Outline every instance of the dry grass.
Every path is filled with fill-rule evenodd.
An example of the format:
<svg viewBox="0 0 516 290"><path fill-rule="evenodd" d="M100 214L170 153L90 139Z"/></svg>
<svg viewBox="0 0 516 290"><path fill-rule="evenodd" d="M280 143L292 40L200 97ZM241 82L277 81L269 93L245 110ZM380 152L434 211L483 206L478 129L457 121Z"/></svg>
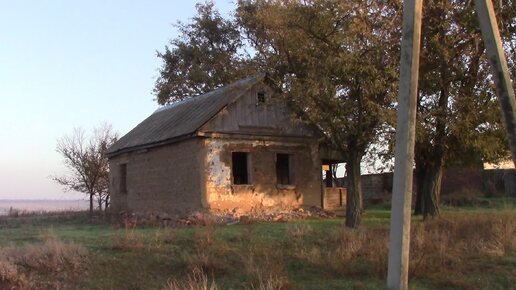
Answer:
<svg viewBox="0 0 516 290"><path fill-rule="evenodd" d="M30 282L25 274L20 271L17 265L9 261L4 259L0 259L0 289L26 289L30 287Z"/></svg>
<svg viewBox="0 0 516 290"><path fill-rule="evenodd" d="M170 227L164 227L158 228L146 237L145 235L137 230L136 224L130 224L126 223L124 230L119 230L111 237L111 247L113 250L130 251L136 251L146 249L148 253L155 251L163 250L167 246L174 242L174 229Z"/></svg>
<svg viewBox="0 0 516 290"><path fill-rule="evenodd" d="M383 277L386 272L387 250L387 229L364 229L354 230L342 227L327 236L321 237L314 242L307 242L303 237L298 234L300 230L290 231L291 238L294 246L293 254L295 258L309 263L315 266L323 269L330 274L365 275L369 275L373 274L379 277Z"/></svg>
<svg viewBox="0 0 516 290"><path fill-rule="evenodd" d="M500 214L473 214L449 215L444 218L413 224L411 236L410 261L410 278L428 280L441 287L452 287L466 289L489 289L489 284L482 285L472 284L472 279L468 280L472 273L481 271L483 261L516 254L516 213L512 211L507 211ZM374 275L379 279L385 279L388 251L388 230L387 226L379 227L362 228L358 230L352 230L342 227L326 236L317 237L311 241L306 238L313 230L304 225L291 227L288 231L289 241L293 247L292 254L296 259L322 269L329 274L338 275L344 274L349 277L362 277ZM509 276L511 271L509 267L499 270Z"/></svg>
<svg viewBox="0 0 516 290"><path fill-rule="evenodd" d="M21 246L12 245L5 247L0 250L0 289L57 289L61 287L79 274L83 268L84 260L87 255L87 250L82 246L76 243L70 242L64 242L59 239L50 231L42 235L42 242L37 244L29 244Z"/></svg>
<svg viewBox="0 0 516 290"><path fill-rule="evenodd" d="M414 226L412 234L411 249L410 278L422 278L431 280L439 285L466 288L471 286L463 278L471 276L471 273L480 269L472 269L472 261L484 261L516 253L516 242L514 238L516 234L516 213L507 211L501 214L478 214L449 216L445 219L435 219ZM478 285L474 287L488 289L489 285ZM486 265L476 265L481 267ZM505 269L497 269L501 271Z"/></svg>
<svg viewBox="0 0 516 290"><path fill-rule="evenodd" d="M241 243L242 249L236 253L243 265L244 273L250 278L251 282L250 289L273 290L291 289L287 273L286 261L287 257L286 252L279 246L264 240L256 234L254 226L249 225L241 235L239 241Z"/></svg>
<svg viewBox="0 0 516 290"><path fill-rule="evenodd" d="M193 289L216 289L218 285L213 282L209 283L209 288L205 274L215 277L223 277L228 273L241 273L244 277L238 289L276 290L291 289L285 265L285 256L281 248L276 245L265 242L254 232L254 225L249 225L235 241L237 245L232 244L217 234L220 228L211 224L205 227L196 228L188 244L192 246L189 250L181 251L177 257L187 270L188 276L183 280L173 280L167 284L168 289Z"/></svg>
<svg viewBox="0 0 516 290"><path fill-rule="evenodd" d="M238 287L249 289L262 289L267 290L294 289L289 277L289 269L293 260L299 265L309 266L329 277L346 277L359 280L372 278L382 280L386 279L388 248L388 227L383 225L355 230L339 227L322 235L314 228L308 224L295 224L287 227L285 239L276 241L267 239L255 232L255 225L247 225L232 243L216 235L220 228L210 226L197 229L192 238L190 251L186 251L178 256L190 274L186 280L174 280L168 284L169 289L218 289L215 281L232 272L239 272L244 279ZM447 215L443 218L421 222L414 222L411 235L410 278L425 281L439 288L470 289L489 289L491 285L489 280L478 281L467 277L482 273L483 262L516 254L516 214L513 210L499 214L475 214ZM510 277L512 271L509 263L507 267L498 269L500 274ZM214 279L210 284L204 273L208 273Z"/></svg>
<svg viewBox="0 0 516 290"><path fill-rule="evenodd" d="M191 272L185 279L179 280L175 279L169 280L163 290L216 290L219 288L214 281L210 282L207 276L202 269L198 268L194 268Z"/></svg>
<svg viewBox="0 0 516 290"><path fill-rule="evenodd" d="M145 237L140 233L135 230L135 225L127 225L123 231L118 231L112 238L112 249L115 250L130 251L143 249L145 246Z"/></svg>
<svg viewBox="0 0 516 290"><path fill-rule="evenodd" d="M151 252L156 250L160 250L167 246L168 245L173 243L174 241L174 230L170 227L164 227L155 231L152 236L149 242L148 243L147 248L148 252Z"/></svg>
<svg viewBox="0 0 516 290"><path fill-rule="evenodd" d="M273 224L269 223L234 226L217 226L212 224L202 227L183 229L136 227L130 225L113 233L111 227L103 227L101 232L92 232L89 239L84 239L84 232L74 233L85 245L96 248L88 258L88 267L85 266L86 251L77 243L66 243L57 238L52 230L23 236L34 228L27 227L16 240L27 237L39 239L35 244L6 246L0 249L0 289L75 289L79 287L86 289L229 289L277 290L296 289L377 289L384 285L386 274L388 239L388 226L386 222L367 224L357 230L351 230L339 225L341 220L311 220L292 223ZM516 281L515 257L516 253L516 211L512 210L490 213L445 213L443 218L423 222L413 221L412 228L410 271L411 285L420 286L424 289L510 289ZM67 223L66 235L72 234Z"/></svg>

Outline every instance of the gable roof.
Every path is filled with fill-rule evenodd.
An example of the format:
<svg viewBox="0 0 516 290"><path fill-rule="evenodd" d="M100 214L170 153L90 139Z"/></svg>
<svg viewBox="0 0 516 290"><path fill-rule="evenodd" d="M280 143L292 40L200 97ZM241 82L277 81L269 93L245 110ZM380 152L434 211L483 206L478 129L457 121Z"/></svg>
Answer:
<svg viewBox="0 0 516 290"><path fill-rule="evenodd" d="M120 153L171 143L192 135L202 126L225 107L235 101L254 85L264 80L264 74L246 78L199 96L189 98L185 100L168 105L157 110L128 133L122 137L106 151L106 155L110 157Z"/></svg>

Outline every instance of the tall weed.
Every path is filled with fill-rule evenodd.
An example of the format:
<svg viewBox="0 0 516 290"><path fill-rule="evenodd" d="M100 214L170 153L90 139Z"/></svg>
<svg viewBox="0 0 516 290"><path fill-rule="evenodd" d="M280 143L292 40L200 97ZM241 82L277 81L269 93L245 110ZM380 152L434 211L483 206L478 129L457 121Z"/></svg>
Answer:
<svg viewBox="0 0 516 290"><path fill-rule="evenodd" d="M165 290L217 290L218 287L214 280L210 282L207 276L202 269L198 268L194 268L191 272L185 279L180 280L174 279L168 281L164 289Z"/></svg>

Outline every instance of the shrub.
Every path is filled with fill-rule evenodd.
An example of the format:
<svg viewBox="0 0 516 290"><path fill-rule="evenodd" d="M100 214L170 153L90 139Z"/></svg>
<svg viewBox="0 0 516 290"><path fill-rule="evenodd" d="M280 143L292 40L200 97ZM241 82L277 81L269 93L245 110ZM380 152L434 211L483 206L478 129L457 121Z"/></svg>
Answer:
<svg viewBox="0 0 516 290"><path fill-rule="evenodd" d="M4 259L0 259L0 289L25 289L30 288L30 283L25 274L20 272L17 266L13 263Z"/></svg>
<svg viewBox="0 0 516 290"><path fill-rule="evenodd" d="M84 260L88 254L86 249L79 244L72 242L63 242L53 235L49 234L42 243L19 246L12 245L5 247L0 250L0 272L1 280L0 284L2 289L37 289L58 288L64 283L70 282L72 277L79 275L83 268Z"/></svg>

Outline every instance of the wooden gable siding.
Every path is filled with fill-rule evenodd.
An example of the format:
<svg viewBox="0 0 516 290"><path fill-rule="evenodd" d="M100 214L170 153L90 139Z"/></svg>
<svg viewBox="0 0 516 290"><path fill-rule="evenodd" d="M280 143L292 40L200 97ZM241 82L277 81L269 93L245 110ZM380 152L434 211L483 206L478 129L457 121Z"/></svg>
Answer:
<svg viewBox="0 0 516 290"><path fill-rule="evenodd" d="M274 94L273 90L263 83L254 86L250 89L234 103L230 104L220 112L200 129L201 132L209 133L213 132L222 133L249 134L277 136L315 137L313 130L309 127L299 122L290 119L290 113L288 109ZM265 93L266 103L259 103L258 96L259 93Z"/></svg>

